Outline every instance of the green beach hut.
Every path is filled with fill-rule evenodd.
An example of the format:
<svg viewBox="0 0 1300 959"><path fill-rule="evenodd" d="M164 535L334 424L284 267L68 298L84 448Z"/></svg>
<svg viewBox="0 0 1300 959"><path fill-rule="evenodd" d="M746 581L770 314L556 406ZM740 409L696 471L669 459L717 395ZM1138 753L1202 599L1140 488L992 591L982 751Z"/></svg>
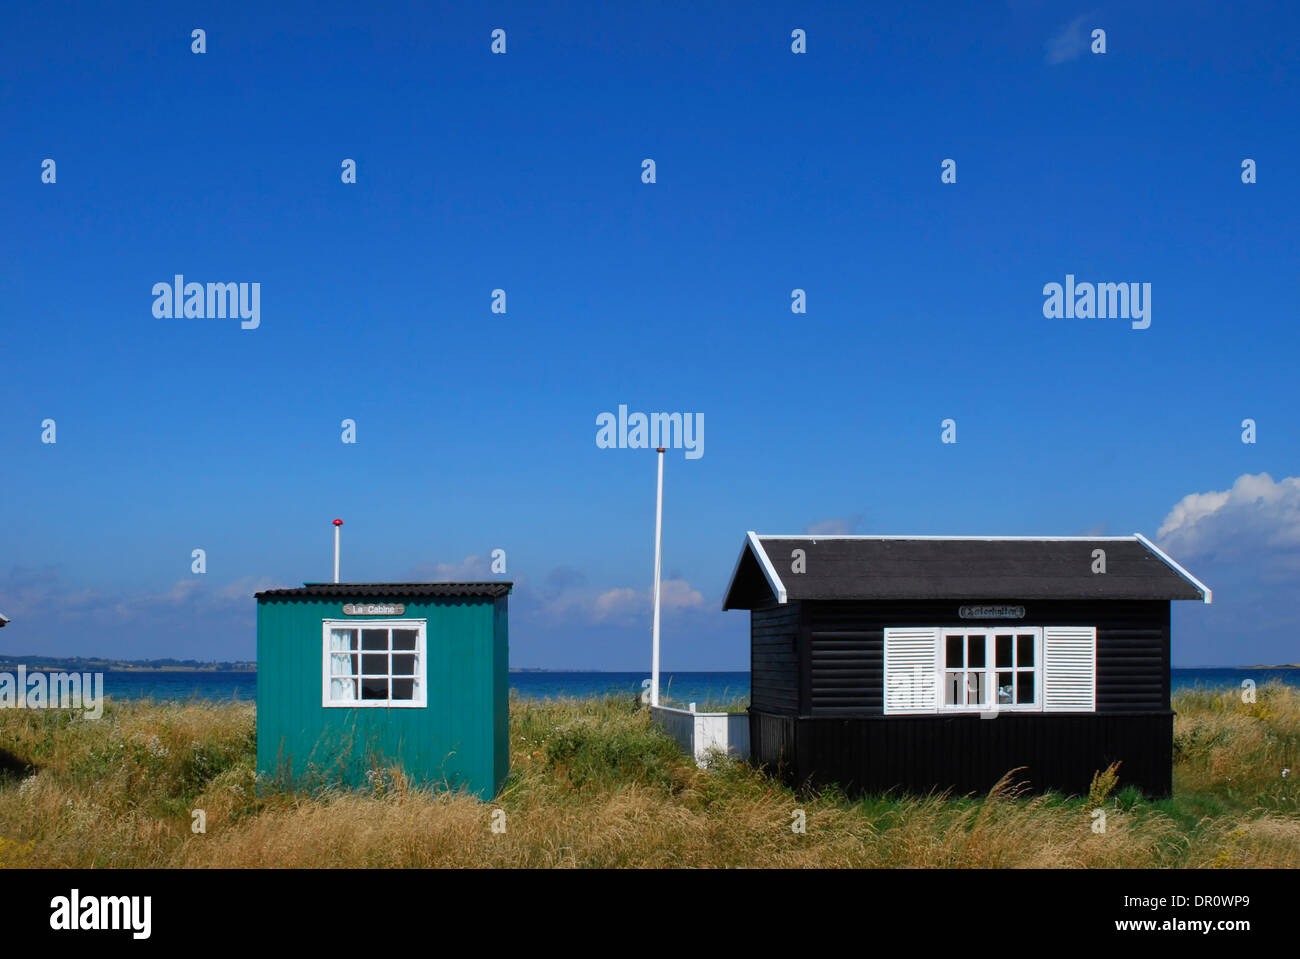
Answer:
<svg viewBox="0 0 1300 959"><path fill-rule="evenodd" d="M257 758L259 775L269 780L366 786L387 767L396 764L416 783L442 785L491 799L501 787L508 770L508 582L467 583L308 583L299 588L271 589L257 593Z"/></svg>

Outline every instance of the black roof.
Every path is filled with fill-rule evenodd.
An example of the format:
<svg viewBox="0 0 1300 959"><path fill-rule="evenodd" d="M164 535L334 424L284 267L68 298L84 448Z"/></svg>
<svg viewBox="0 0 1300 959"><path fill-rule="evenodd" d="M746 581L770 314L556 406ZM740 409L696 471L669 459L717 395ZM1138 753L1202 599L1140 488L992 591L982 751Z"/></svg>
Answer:
<svg viewBox="0 0 1300 959"><path fill-rule="evenodd" d="M280 598L328 597L365 598L468 597L498 598L510 594L513 582L494 582L385 583L306 583L301 587L264 590L255 594L257 599Z"/></svg>
<svg viewBox="0 0 1300 959"><path fill-rule="evenodd" d="M1006 537L760 536L752 532L746 538L723 603L723 609L751 609L764 603L808 600L967 599L1211 600L1211 592L1143 537ZM1106 573L1092 573L1094 549L1105 550ZM792 572L794 549L804 550L805 572Z"/></svg>

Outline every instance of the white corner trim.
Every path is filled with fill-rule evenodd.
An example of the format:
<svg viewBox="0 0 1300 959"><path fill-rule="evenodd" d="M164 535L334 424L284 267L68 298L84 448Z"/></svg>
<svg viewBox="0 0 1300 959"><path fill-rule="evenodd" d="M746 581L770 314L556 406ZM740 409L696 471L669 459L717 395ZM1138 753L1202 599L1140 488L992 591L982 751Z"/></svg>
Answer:
<svg viewBox="0 0 1300 959"><path fill-rule="evenodd" d="M1147 538L1139 532L1134 534L1136 539L1154 553L1171 568L1202 592L1204 604L1212 604L1212 590L1200 581Z"/></svg>
<svg viewBox="0 0 1300 959"><path fill-rule="evenodd" d="M747 537L750 548L752 548L775 595L779 604L787 604L787 591L775 568L763 547L755 531L748 531Z"/></svg>

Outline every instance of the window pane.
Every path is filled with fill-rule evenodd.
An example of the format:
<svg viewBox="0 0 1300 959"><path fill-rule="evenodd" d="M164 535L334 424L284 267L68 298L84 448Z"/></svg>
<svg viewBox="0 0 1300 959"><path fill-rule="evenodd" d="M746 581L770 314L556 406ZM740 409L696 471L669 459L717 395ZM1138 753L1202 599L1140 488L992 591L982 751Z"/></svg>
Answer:
<svg viewBox="0 0 1300 959"><path fill-rule="evenodd" d="M410 676L415 674L416 670L416 656L408 654L394 654L392 657L392 674L397 675Z"/></svg>
<svg viewBox="0 0 1300 959"><path fill-rule="evenodd" d="M388 658L387 654L362 654L362 669L363 675L387 675L389 671L388 666Z"/></svg>
<svg viewBox="0 0 1300 959"><path fill-rule="evenodd" d="M945 674L945 704L950 705L958 705L963 704L963 700L960 698L962 694L962 684L963 674L960 672L950 672Z"/></svg>
<svg viewBox="0 0 1300 959"><path fill-rule="evenodd" d="M1035 700L1034 687L1035 674L1031 671L1017 673L1018 686L1016 703L1021 704L1033 704Z"/></svg>
<svg viewBox="0 0 1300 959"><path fill-rule="evenodd" d="M394 629L392 632L393 650L415 650L418 630L412 629Z"/></svg>
<svg viewBox="0 0 1300 959"><path fill-rule="evenodd" d="M1017 658L1017 665L1024 667L1034 666L1034 639L1033 635L1019 635L1017 638L1018 643Z"/></svg>
<svg viewBox="0 0 1300 959"><path fill-rule="evenodd" d="M982 672L970 672L966 674L967 680L967 705L982 705L987 703L986 674Z"/></svg>
<svg viewBox="0 0 1300 959"><path fill-rule="evenodd" d="M388 650L388 629L362 629L362 650Z"/></svg>
<svg viewBox="0 0 1300 959"><path fill-rule="evenodd" d="M392 698L395 700L410 700L414 699L414 695L415 679L394 679L392 682Z"/></svg>
<svg viewBox="0 0 1300 959"><path fill-rule="evenodd" d="M1012 635L996 635L996 660L995 665L999 668L1004 668L1013 666L1012 655Z"/></svg>
<svg viewBox="0 0 1300 959"><path fill-rule="evenodd" d="M960 635L950 635L946 637L946 666L950 668L959 668L963 665L962 652L963 637Z"/></svg>
<svg viewBox="0 0 1300 959"><path fill-rule="evenodd" d="M1014 674L1009 672L999 672L997 678L998 685L997 696L997 702L1000 704L1010 704L1014 702ZM1003 638L999 636L999 640Z"/></svg>
<svg viewBox="0 0 1300 959"><path fill-rule="evenodd" d="M974 668L983 668L985 665L985 638L984 634L976 634L968 636L968 653L967 666Z"/></svg>
<svg viewBox="0 0 1300 959"><path fill-rule="evenodd" d="M388 692L389 684L387 679L366 678L362 680L362 700L383 700L389 698Z"/></svg>
<svg viewBox="0 0 1300 959"><path fill-rule="evenodd" d="M330 671L332 676L352 676L356 674L358 657L354 654L342 653L332 653L330 657Z"/></svg>
<svg viewBox="0 0 1300 959"><path fill-rule="evenodd" d="M331 629L330 638L330 647L331 651L338 651L353 650L357 649L357 634L356 630L350 629Z"/></svg>
<svg viewBox="0 0 1300 959"><path fill-rule="evenodd" d="M330 684L330 701L354 701L356 698L356 681L351 679L331 679Z"/></svg>

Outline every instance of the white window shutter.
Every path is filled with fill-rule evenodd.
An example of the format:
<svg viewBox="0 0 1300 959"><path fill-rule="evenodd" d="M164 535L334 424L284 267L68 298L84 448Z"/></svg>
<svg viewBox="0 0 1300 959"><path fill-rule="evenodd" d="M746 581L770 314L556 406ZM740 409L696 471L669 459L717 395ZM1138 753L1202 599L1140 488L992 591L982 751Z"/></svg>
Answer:
<svg viewBox="0 0 1300 959"><path fill-rule="evenodd" d="M1096 627L1044 627L1044 678L1043 707L1045 711L1095 711L1096 665Z"/></svg>
<svg viewBox="0 0 1300 959"><path fill-rule="evenodd" d="M884 633L884 686L883 713L936 712L938 703L938 688L937 675L940 631L936 628L885 628Z"/></svg>

